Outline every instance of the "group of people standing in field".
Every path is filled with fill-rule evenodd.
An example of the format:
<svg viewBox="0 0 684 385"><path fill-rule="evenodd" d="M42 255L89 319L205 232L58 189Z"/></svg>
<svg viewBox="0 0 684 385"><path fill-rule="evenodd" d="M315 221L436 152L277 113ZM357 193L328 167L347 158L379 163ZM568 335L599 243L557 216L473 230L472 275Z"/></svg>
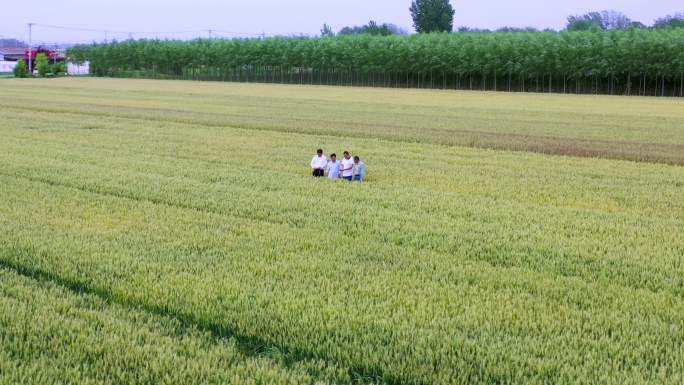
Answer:
<svg viewBox="0 0 684 385"><path fill-rule="evenodd" d="M322 177L326 176L331 179L341 179L349 181L361 182L365 175L365 163L357 156L352 157L348 151L344 151L342 160L337 160L336 154L331 154L329 160L324 154L322 149L318 149L311 162L311 166L314 177Z"/></svg>

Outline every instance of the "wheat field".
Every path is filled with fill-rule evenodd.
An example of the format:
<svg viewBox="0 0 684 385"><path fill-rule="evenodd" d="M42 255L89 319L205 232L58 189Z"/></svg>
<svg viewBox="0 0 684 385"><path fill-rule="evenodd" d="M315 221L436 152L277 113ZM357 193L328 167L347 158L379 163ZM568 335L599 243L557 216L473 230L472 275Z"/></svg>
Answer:
<svg viewBox="0 0 684 385"><path fill-rule="evenodd" d="M684 379L684 182L684 104L675 99L509 94L81 78L0 80L0 347L0 384L351 384L681 384ZM328 153L349 150L365 159L368 180L359 184L311 179L307 162L319 146Z"/></svg>

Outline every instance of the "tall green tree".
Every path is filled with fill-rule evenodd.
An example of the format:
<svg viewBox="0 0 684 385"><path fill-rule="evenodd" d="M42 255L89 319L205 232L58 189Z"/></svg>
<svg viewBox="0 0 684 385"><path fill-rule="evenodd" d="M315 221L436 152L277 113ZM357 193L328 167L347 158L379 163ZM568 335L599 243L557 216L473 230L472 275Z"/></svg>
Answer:
<svg viewBox="0 0 684 385"><path fill-rule="evenodd" d="M684 13L676 13L673 15L668 15L662 18L658 18L654 23L653 28L657 29L664 28L684 28Z"/></svg>
<svg viewBox="0 0 684 385"><path fill-rule="evenodd" d="M331 27L327 24L324 24L321 30L321 36L324 37L331 37L335 36L335 34Z"/></svg>
<svg viewBox="0 0 684 385"><path fill-rule="evenodd" d="M590 12L583 15L574 15L568 16L567 20L567 24L566 28L570 31L584 31L594 29L598 29L605 30L608 28L604 23L603 17L600 12Z"/></svg>
<svg viewBox="0 0 684 385"><path fill-rule="evenodd" d="M36 57L35 61L36 67L36 69L41 77L43 77L47 76L48 71L49 73L50 68L47 56L43 53L39 53Z"/></svg>
<svg viewBox="0 0 684 385"><path fill-rule="evenodd" d="M455 11L448 0L413 0L410 9L415 28L418 33L443 32L451 32L453 29L453 19Z"/></svg>
<svg viewBox="0 0 684 385"><path fill-rule="evenodd" d="M72 47L68 53L69 60L76 62L89 61L91 72L97 76L157 76L179 78L244 81L248 74L251 81L255 75L268 82L309 81L328 82L348 84L361 78L366 84L375 82L410 87L453 87L481 89L611 93L684 96L684 28L646 29L631 28L615 29L605 31L517 32L415 34L408 36L376 36L366 33L325 38L292 37L288 38L174 41L136 40Z"/></svg>
<svg viewBox="0 0 684 385"><path fill-rule="evenodd" d="M378 24L375 20L370 20L368 24L360 26L347 26L340 30L338 34L341 35L357 35L364 34L382 36L398 35L402 35L406 34L405 31L393 24L389 23Z"/></svg>
<svg viewBox="0 0 684 385"><path fill-rule="evenodd" d="M618 29L626 29L630 27L640 28L643 24L632 20L623 13L613 10L606 10L599 12L592 12L582 15L572 15L567 18L567 29L573 31L579 31L595 29L607 30Z"/></svg>
<svg viewBox="0 0 684 385"><path fill-rule="evenodd" d="M613 10L605 10L601 12L601 16L606 29L625 29L629 28L633 21L623 13Z"/></svg>

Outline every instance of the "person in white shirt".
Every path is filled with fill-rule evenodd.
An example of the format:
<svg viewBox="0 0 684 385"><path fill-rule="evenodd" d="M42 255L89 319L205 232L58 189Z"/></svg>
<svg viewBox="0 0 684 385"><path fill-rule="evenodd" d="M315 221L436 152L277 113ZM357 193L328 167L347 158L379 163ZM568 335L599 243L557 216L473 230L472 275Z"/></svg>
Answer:
<svg viewBox="0 0 684 385"><path fill-rule="evenodd" d="M327 164L326 170L328 175L328 178L333 179L338 179L340 176L340 164L341 163L336 160L336 154L332 153L330 157L330 161Z"/></svg>
<svg viewBox="0 0 684 385"><path fill-rule="evenodd" d="M348 181L352 180L354 162L350 155L349 151L344 151L344 158L341 162L341 168L340 170L342 178Z"/></svg>
<svg viewBox="0 0 684 385"><path fill-rule="evenodd" d="M311 162L311 167L313 171L313 177L323 177L324 173L327 163L327 159L323 153L323 149L318 149Z"/></svg>

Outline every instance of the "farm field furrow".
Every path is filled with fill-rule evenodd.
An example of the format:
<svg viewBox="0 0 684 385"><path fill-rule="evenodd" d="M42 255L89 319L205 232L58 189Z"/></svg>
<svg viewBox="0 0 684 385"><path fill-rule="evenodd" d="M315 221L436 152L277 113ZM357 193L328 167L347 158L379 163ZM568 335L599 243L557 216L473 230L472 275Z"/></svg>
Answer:
<svg viewBox="0 0 684 385"><path fill-rule="evenodd" d="M291 376L289 381L349 383L359 381L400 384L576 384L680 384L684 378L684 167L663 164L445 146L427 128L418 141L384 137L366 127L366 135L326 128L314 133L293 125L284 131L246 127L240 119L216 111L216 125L188 118L202 113L202 100L225 94L287 99L284 89L303 100L351 98L380 90L88 79L60 79L47 85L63 84L72 95L91 95L94 104L82 106L83 111L48 112L67 105L38 96L20 109L11 98L0 96L0 197L0 303L6 308L49 314L44 325L71 331L56 335L53 345L78 332L71 314L52 302L85 303L97 308L97 320L118 319L107 331L118 337L140 322L145 334L116 346L144 358L147 344L159 334L164 342L159 356L150 356L163 368L173 364L174 338L208 347L187 358L188 365L218 377L235 369L248 376ZM339 153L346 148L362 156L369 166L368 180L360 185L310 178L307 165L316 147ZM144 114L144 107L131 115L115 99L161 92L156 106L151 96L147 108L171 108L189 121ZM477 93L411 92L405 93L405 105L449 98L481 98ZM68 357L46 342L27 349L47 349L67 368L89 358ZM255 341L262 351L251 355L230 347L233 341ZM290 125L265 107L254 119ZM10 82L26 101L31 98L28 87L44 82ZM235 367L211 367L222 354L235 355ZM676 135L678 109L660 117ZM44 356L27 354L25 367L41 368ZM93 332L84 337L81 347L107 338ZM8 296L14 286L25 287L22 300ZM20 322L10 315L0 319L16 331ZM400 121L379 109L377 120ZM65 282L90 294L81 295L62 287ZM0 353L19 361L11 346ZM50 336L38 326L30 331L36 336ZM580 98L568 97L569 103L581 110ZM34 291L42 299L33 305L28 300ZM172 375L186 376L182 364ZM100 367L104 371L118 371L115 365ZM39 372L22 369L29 379ZM182 88L188 103L180 104Z"/></svg>

